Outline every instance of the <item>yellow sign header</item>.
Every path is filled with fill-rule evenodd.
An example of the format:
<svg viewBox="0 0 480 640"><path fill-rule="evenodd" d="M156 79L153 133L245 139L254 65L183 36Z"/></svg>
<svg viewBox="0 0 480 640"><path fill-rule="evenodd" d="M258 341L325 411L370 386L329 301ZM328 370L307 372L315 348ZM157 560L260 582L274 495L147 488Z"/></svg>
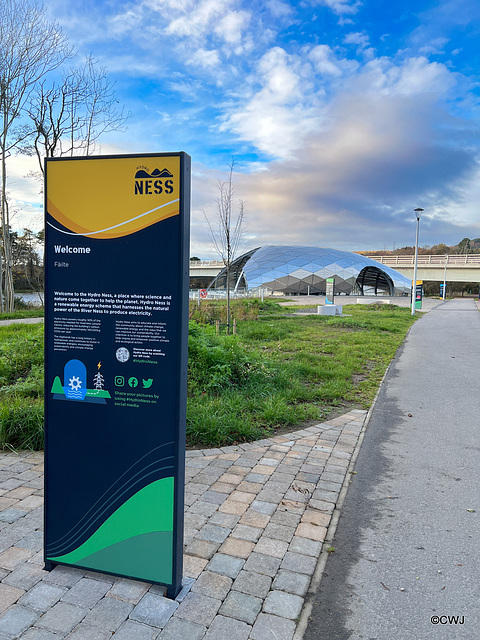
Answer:
<svg viewBox="0 0 480 640"><path fill-rule="evenodd" d="M180 194L180 156L120 157L111 158L66 159L48 163L47 178L47 211L61 226L56 229L68 235L80 235L103 239L115 238L129 235L165 219L179 214Z"/></svg>

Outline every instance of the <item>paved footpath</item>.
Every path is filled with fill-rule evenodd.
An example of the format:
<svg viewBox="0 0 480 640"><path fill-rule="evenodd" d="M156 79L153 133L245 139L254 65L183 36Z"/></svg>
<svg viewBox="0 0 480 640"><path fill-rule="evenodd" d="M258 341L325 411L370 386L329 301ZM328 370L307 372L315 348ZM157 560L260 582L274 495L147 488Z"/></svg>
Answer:
<svg viewBox="0 0 480 640"><path fill-rule="evenodd" d="M13 319L7 320L1 320L0 322L0 326L10 325L15 324L37 324L45 322L43 317L34 317L32 318Z"/></svg>
<svg viewBox="0 0 480 640"><path fill-rule="evenodd" d="M480 315L473 300L457 299L437 306L413 326L386 377L368 423L332 544L336 550L327 560L303 640L476 640L480 637Z"/></svg>
<svg viewBox="0 0 480 640"><path fill-rule="evenodd" d="M292 640L331 519L366 417L366 411L354 410L345 415L294 433L242 445L216 449L188 451L186 461L186 489L184 587L175 601L165 598L163 588L136 581L117 578L69 567L57 566L50 573L43 570L43 455L39 453L0 453L0 640L53 640L63 638L75 640L202 640Z"/></svg>

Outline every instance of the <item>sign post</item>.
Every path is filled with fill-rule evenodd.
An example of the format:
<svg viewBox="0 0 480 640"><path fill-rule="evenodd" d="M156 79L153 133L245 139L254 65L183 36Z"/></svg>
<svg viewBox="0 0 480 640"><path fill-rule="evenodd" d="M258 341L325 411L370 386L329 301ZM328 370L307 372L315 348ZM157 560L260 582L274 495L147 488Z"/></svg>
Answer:
<svg viewBox="0 0 480 640"><path fill-rule="evenodd" d="M46 242L45 247L46 292L45 301L45 564L47 570L59 563L165 585L168 597L175 597L181 588L182 570L188 314L190 157L182 153L47 159L45 163Z"/></svg>

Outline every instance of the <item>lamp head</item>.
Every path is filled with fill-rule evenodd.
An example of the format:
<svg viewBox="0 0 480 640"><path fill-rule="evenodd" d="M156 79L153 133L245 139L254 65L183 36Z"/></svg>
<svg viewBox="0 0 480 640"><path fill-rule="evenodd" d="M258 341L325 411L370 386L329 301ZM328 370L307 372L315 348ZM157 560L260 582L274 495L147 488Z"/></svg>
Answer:
<svg viewBox="0 0 480 640"><path fill-rule="evenodd" d="M416 215L417 220L420 220L420 218L424 210L425 209L420 208L416 208L414 211Z"/></svg>

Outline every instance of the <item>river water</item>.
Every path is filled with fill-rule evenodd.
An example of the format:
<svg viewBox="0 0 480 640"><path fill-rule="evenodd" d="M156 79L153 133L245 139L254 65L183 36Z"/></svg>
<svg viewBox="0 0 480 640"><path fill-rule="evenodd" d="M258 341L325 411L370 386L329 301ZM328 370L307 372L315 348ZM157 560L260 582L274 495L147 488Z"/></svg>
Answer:
<svg viewBox="0 0 480 640"><path fill-rule="evenodd" d="M15 298L19 298L24 302L36 306L43 306L44 295L42 291L39 293L36 292L32 293L15 293Z"/></svg>

